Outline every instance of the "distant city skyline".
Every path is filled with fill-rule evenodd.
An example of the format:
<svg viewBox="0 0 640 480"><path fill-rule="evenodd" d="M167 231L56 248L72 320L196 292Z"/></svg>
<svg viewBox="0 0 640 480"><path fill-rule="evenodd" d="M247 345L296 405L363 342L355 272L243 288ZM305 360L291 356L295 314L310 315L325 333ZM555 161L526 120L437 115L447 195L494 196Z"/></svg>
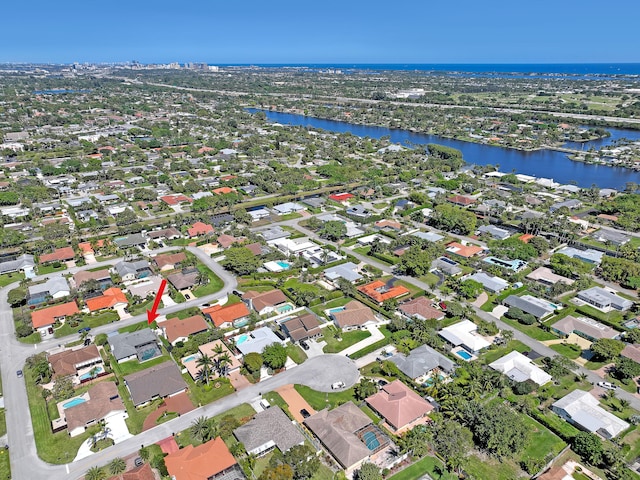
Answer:
<svg viewBox="0 0 640 480"><path fill-rule="evenodd" d="M42 63L117 62L137 60L143 63L202 62L211 64L398 63L492 63L505 64L530 63L639 63L640 59L636 21L640 16L640 1L620 0L609 6L593 0L561 2L546 0L530 3L496 0L484 3L461 0L455 4L406 1L380 4L358 1L349 2L330 0L314 4L288 0L277 2L217 2L197 0L189 3L130 1L115 0L98 4L69 0L60 5L36 0L32 2L11 2L3 7L4 26L0 33L0 62Z"/></svg>

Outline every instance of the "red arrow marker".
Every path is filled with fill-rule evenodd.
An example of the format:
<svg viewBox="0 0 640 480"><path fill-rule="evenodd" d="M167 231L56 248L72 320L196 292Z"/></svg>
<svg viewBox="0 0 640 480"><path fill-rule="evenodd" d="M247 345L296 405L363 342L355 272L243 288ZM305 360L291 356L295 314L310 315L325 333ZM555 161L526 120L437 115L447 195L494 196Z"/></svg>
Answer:
<svg viewBox="0 0 640 480"><path fill-rule="evenodd" d="M156 312L159 305L167 282L165 278L161 282L160 286L155 299L151 310L147 310L148 324L150 324L159 316Z"/></svg>

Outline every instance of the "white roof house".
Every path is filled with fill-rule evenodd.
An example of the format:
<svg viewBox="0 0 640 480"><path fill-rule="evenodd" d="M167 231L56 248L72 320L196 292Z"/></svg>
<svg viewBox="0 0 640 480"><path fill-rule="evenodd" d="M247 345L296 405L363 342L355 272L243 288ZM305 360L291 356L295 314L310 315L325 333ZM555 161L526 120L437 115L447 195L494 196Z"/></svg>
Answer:
<svg viewBox="0 0 640 480"><path fill-rule="evenodd" d="M541 386L551 381L552 377L534 364L530 359L517 351L513 351L501 358L500 358L489 365L491 368L504 374L516 382L523 382L527 380L531 380Z"/></svg>
<svg viewBox="0 0 640 480"><path fill-rule="evenodd" d="M580 390L575 390L559 400L552 404L552 410L557 414L569 422L585 430L593 433L597 433L608 439L613 438L629 427L629 424L602 408L597 399L588 392Z"/></svg>
<svg viewBox="0 0 640 480"><path fill-rule="evenodd" d="M306 238L292 239L284 238L280 238L272 242L279 250L286 254L299 254L302 252L311 248L317 247L317 245Z"/></svg>
<svg viewBox="0 0 640 480"><path fill-rule="evenodd" d="M475 334L478 326L469 320L464 320L442 329L437 333L443 338L455 346L461 345L470 352L478 352L483 349L489 347L490 343L479 335Z"/></svg>

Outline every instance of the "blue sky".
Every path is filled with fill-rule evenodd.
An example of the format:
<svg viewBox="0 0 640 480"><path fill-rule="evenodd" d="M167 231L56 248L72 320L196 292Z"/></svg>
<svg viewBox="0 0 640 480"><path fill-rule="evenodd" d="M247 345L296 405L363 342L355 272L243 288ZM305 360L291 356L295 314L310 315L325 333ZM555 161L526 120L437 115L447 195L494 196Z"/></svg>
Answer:
<svg viewBox="0 0 640 480"><path fill-rule="evenodd" d="M130 0L78 1L8 0L2 8L3 24L0 30L0 62L99 62L136 60L147 62L270 63L590 63L640 62L640 38L637 22L640 17L640 0L618 0L609 3L591 0L536 0L435 1L325 0L314 2L299 0L205 0L169 1Z"/></svg>

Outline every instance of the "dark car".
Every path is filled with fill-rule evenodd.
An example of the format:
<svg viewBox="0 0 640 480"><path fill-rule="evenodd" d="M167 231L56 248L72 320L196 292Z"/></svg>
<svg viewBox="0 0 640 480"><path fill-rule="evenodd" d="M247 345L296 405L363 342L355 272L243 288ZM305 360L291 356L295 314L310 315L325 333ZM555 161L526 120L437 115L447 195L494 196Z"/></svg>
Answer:
<svg viewBox="0 0 640 480"><path fill-rule="evenodd" d="M78 333L81 334L84 332L89 332L91 329L91 327L83 327L78 330Z"/></svg>
<svg viewBox="0 0 640 480"><path fill-rule="evenodd" d="M309 350L310 347L309 346L305 341L301 341L300 344L301 347L305 350Z"/></svg>
<svg viewBox="0 0 640 480"><path fill-rule="evenodd" d="M300 412L303 418L307 418L311 416L311 414L305 409L301 409Z"/></svg>
<svg viewBox="0 0 640 480"><path fill-rule="evenodd" d="M23 371L21 370L17 370L17 376L18 378L22 378L23 376Z"/></svg>

